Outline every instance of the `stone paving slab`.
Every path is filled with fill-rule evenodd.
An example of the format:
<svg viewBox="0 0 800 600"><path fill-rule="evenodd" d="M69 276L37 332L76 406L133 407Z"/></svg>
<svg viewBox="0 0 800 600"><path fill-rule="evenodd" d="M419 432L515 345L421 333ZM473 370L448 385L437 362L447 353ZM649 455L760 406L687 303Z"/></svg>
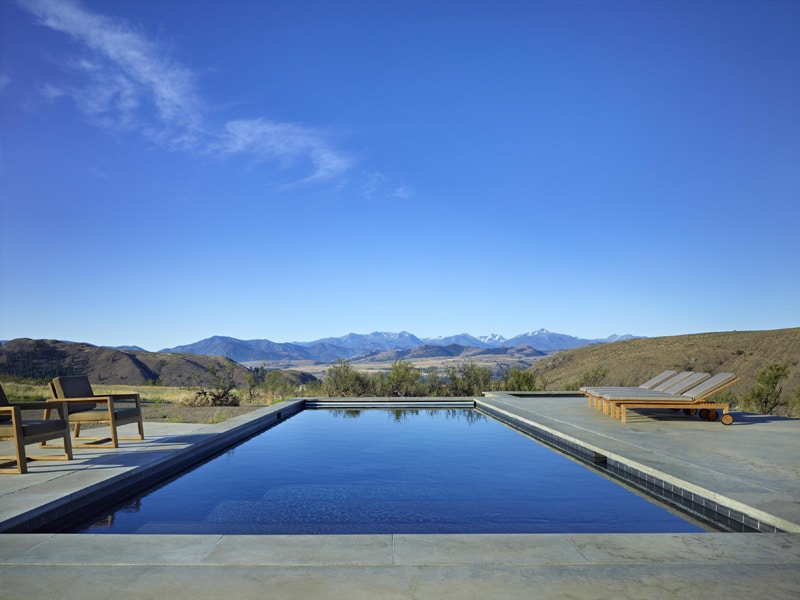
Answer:
<svg viewBox="0 0 800 600"><path fill-rule="evenodd" d="M0 564L0 575L6 598L123 599L141 600L148 599L197 600L227 598L369 599L400 598L408 599L567 598L705 599L737 600L768 597L772 600L796 599L800 591L800 577L796 563L771 564L690 562L686 563L593 563L509 564L505 563L380 565L370 564L302 566L196 564L192 565L150 564L74 564L55 561L44 564Z"/></svg>
<svg viewBox="0 0 800 600"><path fill-rule="evenodd" d="M237 535L186 535L72 534L4 534L1 558L3 567L18 564L113 565L149 565L284 566L289 567L322 566L504 565L655 564L673 565L688 564L721 565L727 564L800 565L800 540L796 534L747 534L709 533L705 534L457 534L434 535L414 534L337 535L324 536L300 535L241 536Z"/></svg>

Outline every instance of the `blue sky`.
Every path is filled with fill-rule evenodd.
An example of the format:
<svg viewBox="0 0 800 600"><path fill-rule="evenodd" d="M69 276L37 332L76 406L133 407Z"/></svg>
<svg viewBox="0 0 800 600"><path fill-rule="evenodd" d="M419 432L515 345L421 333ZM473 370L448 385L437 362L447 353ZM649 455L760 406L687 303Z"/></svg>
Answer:
<svg viewBox="0 0 800 600"><path fill-rule="evenodd" d="M800 326L800 2L792 1L552 1L130 1L0 1L0 338L51 338L159 349L218 335L278 341L304 341L356 332L405 330L428 338L458 333L515 335L541 327L587 338L623 333L651 336Z"/></svg>

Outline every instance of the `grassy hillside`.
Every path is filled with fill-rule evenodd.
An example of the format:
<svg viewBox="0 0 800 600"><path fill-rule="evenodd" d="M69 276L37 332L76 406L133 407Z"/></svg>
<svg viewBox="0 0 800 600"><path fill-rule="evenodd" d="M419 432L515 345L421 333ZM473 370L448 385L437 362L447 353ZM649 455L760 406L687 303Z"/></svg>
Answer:
<svg viewBox="0 0 800 600"><path fill-rule="evenodd" d="M583 347L559 352L536 363L530 370L547 378L547 389L563 389L589 371L598 368L607 370L603 385L637 385L665 369L701 371L711 373L734 372L740 380L728 389L737 396L754 386L757 373L769 363L789 362L789 375L783 384L784 398L800 386L800 328L778 330L763 331L710 333L665 337L636 339L606 344Z"/></svg>

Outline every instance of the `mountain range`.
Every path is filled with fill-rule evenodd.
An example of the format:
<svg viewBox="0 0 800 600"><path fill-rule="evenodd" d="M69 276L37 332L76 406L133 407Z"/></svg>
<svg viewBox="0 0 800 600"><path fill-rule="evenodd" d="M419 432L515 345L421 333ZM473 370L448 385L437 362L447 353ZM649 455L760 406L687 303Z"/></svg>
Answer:
<svg viewBox="0 0 800 600"><path fill-rule="evenodd" d="M634 338L632 335L614 335L601 339L588 339L551 332L544 328L507 339L497 334L480 337L464 334L434 338L420 338L408 332L375 332L368 334L351 333L337 338L325 338L309 342L295 342L279 343L264 339L244 340L222 336L214 336L194 343L160 350L166 353L184 353L227 357L239 363L262 361L303 360L329 363L341 359L353 359L363 355L400 351L409 351L420 347L439 348L446 354L451 353L454 347L489 349L516 348L526 346L541 352L546 353L588 345L606 343Z"/></svg>

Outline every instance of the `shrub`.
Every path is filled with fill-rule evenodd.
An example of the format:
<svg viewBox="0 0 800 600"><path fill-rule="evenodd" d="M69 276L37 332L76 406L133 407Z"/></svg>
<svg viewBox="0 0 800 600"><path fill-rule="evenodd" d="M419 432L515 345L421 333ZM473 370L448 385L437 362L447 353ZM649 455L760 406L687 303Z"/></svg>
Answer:
<svg viewBox="0 0 800 600"><path fill-rule="evenodd" d="M479 395L484 391L490 389L492 377L491 371L489 367L482 367L478 365L474 361L470 360L456 367L448 367L446 371L448 380L447 387L447 394L454 397Z"/></svg>
<svg viewBox="0 0 800 600"><path fill-rule="evenodd" d="M435 367L430 367L426 369L424 377L422 379L422 388L421 395L435 397L446 394L446 387L440 374L438 369Z"/></svg>
<svg viewBox="0 0 800 600"><path fill-rule="evenodd" d="M503 370L500 376L500 380L498 386L498 391L534 391L544 389L540 381L538 375L534 372L529 370L525 370L516 365L508 369Z"/></svg>
<svg viewBox="0 0 800 600"><path fill-rule="evenodd" d="M608 369L604 367L598 366L588 371L584 372L578 380L568 383L564 388L569 391L574 391L578 390L582 387L589 386L599 386L603 384L608 373Z"/></svg>
<svg viewBox="0 0 800 600"><path fill-rule="evenodd" d="M210 367L207 372L210 383L208 386L203 382L198 382L199 386L199 390L195 392L194 398L184 401L183 404L191 406L239 406L239 398L235 392L234 369L235 363L229 361L224 370L220 371L215 367Z"/></svg>
<svg viewBox="0 0 800 600"><path fill-rule="evenodd" d="M772 363L766 366L756 377L756 385L742 396L740 404L745 410L766 414L771 414L779 407L789 407L789 402L781 400L782 382L788 375L789 366L787 362L783 363Z"/></svg>
<svg viewBox="0 0 800 600"><path fill-rule="evenodd" d="M391 396L408 397L421 395L421 388L420 384L421 374L419 370L409 363L401 360L398 360L393 362L390 370L385 380L385 394Z"/></svg>
<svg viewBox="0 0 800 600"><path fill-rule="evenodd" d="M788 403L789 409L789 414L792 416L800 416L800 386L797 386L790 398Z"/></svg>
<svg viewBox="0 0 800 600"><path fill-rule="evenodd" d="M370 384L369 377L353 369L349 361L339 359L336 365L330 367L327 371L327 377L324 382L323 389L328 396L333 397L354 397L366 395L372 386Z"/></svg>

